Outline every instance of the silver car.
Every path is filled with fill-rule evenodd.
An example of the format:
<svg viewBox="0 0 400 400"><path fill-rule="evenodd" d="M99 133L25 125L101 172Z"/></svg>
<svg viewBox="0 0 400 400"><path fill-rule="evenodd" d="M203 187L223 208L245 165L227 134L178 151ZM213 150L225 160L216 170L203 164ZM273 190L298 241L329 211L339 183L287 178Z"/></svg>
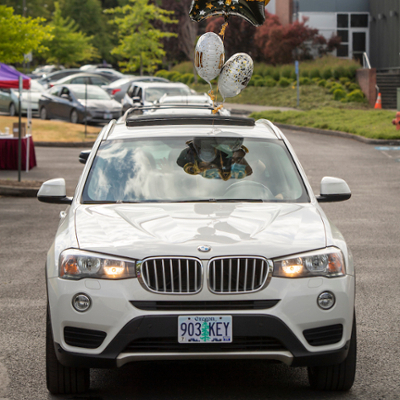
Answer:
<svg viewBox="0 0 400 400"><path fill-rule="evenodd" d="M44 92L44 87L34 80L31 80L31 86L30 90L23 90L22 93L21 104L21 108L22 114L27 114L29 105L33 113L38 113L39 109L39 100L41 96ZM18 89L0 89L0 111L7 112L12 116L15 116L19 111L19 93Z"/></svg>

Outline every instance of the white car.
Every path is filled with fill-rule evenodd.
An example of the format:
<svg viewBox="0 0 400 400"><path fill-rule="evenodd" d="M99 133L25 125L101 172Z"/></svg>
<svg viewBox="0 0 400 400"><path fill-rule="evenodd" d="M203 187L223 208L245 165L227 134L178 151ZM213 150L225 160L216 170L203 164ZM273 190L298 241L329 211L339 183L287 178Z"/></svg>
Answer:
<svg viewBox="0 0 400 400"><path fill-rule="evenodd" d="M170 96L189 96L193 94L192 90L185 84L181 83L147 82L141 82L133 81L122 99L121 103L123 107L124 112L130 108L136 106L151 106L155 102L159 101L159 99L165 95Z"/></svg>
<svg viewBox="0 0 400 400"><path fill-rule="evenodd" d="M100 133L91 151L81 152L80 161L86 164L72 199L66 196L65 180L58 178L44 183L38 193L39 201L68 205L47 256L46 267L48 305L46 351L47 387L51 393L78 393L88 391L90 368L111 368L142 360L241 359L262 359L282 363L294 367L307 366L311 387L322 390L349 390L354 382L356 363L355 274L351 253L342 235L326 216L319 203L346 200L352 196L348 185L339 178L326 177L322 178L320 195L315 196L292 147L282 132L268 121L217 115L144 115L133 117L126 115L117 122L112 120Z"/></svg>

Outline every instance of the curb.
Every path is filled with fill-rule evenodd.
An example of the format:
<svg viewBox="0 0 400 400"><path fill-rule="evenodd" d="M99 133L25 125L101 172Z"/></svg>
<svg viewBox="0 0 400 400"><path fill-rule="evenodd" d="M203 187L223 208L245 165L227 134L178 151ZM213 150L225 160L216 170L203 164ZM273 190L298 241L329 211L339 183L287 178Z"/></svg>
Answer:
<svg viewBox="0 0 400 400"><path fill-rule="evenodd" d="M339 131L335 131L322 129L291 125L272 122L272 123L280 128L303 132L306 133L313 133L346 138L356 140L366 144L373 145L400 145L400 140L398 139L389 140L381 139L373 139L367 138L353 134Z"/></svg>
<svg viewBox="0 0 400 400"><path fill-rule="evenodd" d="M9 186L0 186L0 196L21 197L36 197L38 192L40 188L38 187L28 188L24 188Z"/></svg>
<svg viewBox="0 0 400 400"><path fill-rule="evenodd" d="M66 147L77 148L81 147L86 148L92 148L95 142L91 142L34 142L34 146L37 147Z"/></svg>

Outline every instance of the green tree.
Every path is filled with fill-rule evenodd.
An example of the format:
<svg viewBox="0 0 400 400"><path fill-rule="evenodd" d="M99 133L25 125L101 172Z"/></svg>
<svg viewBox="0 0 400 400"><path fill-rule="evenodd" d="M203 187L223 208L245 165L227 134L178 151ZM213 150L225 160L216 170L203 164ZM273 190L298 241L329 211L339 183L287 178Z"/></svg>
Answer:
<svg viewBox="0 0 400 400"><path fill-rule="evenodd" d="M52 39L51 27L46 27L42 25L44 18L25 18L20 15L15 15L12 7L0 6L0 61L6 63L21 63L24 59L24 55L32 51L43 52L46 48L44 41Z"/></svg>
<svg viewBox="0 0 400 400"><path fill-rule="evenodd" d="M152 73L158 64L162 63L162 59L165 54L162 43L163 38L176 36L176 34L171 32L164 32L158 29L154 28L152 22L159 21L165 24L178 22L169 18L173 12L162 9L153 4L149 4L149 0L129 0L129 4L122 7L106 10L107 13L115 15L113 20L109 21L118 28L118 38L119 42L118 46L113 49L112 53L122 57L124 59L118 62L124 72L133 72L139 69L141 76L144 71Z"/></svg>
<svg viewBox="0 0 400 400"><path fill-rule="evenodd" d="M83 61L89 61L95 58L98 58L98 53L91 43L92 38L79 31L76 23L70 18L63 18L61 14L61 10L58 2L54 2L55 10L53 19L49 25L53 28L54 37L52 39L45 42L46 45L49 50L46 54L46 60L50 63L62 64L68 67L71 66L76 65Z"/></svg>
<svg viewBox="0 0 400 400"><path fill-rule="evenodd" d="M209 326L208 322L204 321L201 328L201 337L200 335L201 340L205 341L206 342L210 340L209 331Z"/></svg>
<svg viewBox="0 0 400 400"><path fill-rule="evenodd" d="M0 5L5 5L14 9L14 13L21 15L25 17L30 17L35 18L40 17L50 19L52 13L54 9L53 0L0 0Z"/></svg>
<svg viewBox="0 0 400 400"><path fill-rule="evenodd" d="M61 13L63 18L70 18L75 21L81 32L88 36L93 36L92 44L98 51L101 58L110 62L114 61L114 57L110 55L111 50L117 43L116 37L113 45L111 39L113 36L112 28L108 23L108 17L103 12L100 0L60 0L59 4L60 4Z"/></svg>

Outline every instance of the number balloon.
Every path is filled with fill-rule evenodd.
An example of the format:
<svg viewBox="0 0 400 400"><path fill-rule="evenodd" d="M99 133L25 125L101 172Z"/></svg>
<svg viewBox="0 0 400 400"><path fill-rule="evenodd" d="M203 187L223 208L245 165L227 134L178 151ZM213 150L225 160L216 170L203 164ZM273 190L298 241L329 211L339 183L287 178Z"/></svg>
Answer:
<svg viewBox="0 0 400 400"><path fill-rule="evenodd" d="M218 84L219 90L224 100L229 97L233 97L239 94L247 85L250 80L253 73L253 60L247 53L237 53L228 60L223 67L219 77Z"/></svg>
<svg viewBox="0 0 400 400"><path fill-rule="evenodd" d="M209 32L200 37L196 45L195 52L195 65L198 75L210 84L211 81L218 76L224 63L225 54L223 42L217 34Z"/></svg>
<svg viewBox="0 0 400 400"><path fill-rule="evenodd" d="M265 8L270 0L193 0L189 16L194 21L199 22L211 16L218 15L222 15L226 16L233 15L241 17L256 26L262 25L265 20Z"/></svg>

